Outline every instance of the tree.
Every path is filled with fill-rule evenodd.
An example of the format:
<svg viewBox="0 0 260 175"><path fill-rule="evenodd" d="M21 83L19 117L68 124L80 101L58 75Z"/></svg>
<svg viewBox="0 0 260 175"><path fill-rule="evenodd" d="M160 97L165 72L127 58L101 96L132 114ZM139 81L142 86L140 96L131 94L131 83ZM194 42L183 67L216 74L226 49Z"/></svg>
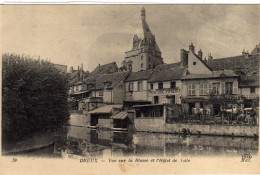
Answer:
<svg viewBox="0 0 260 175"><path fill-rule="evenodd" d="M3 72L2 83L2 92L3 96L2 101L2 137L7 141L15 141L23 138L32 132L36 132L45 129L52 129L62 125L68 119L69 115L68 104L67 100L68 96L68 79L67 75L60 72L50 62L39 59L36 60L28 56L23 56L11 54L4 54L2 57Z"/></svg>

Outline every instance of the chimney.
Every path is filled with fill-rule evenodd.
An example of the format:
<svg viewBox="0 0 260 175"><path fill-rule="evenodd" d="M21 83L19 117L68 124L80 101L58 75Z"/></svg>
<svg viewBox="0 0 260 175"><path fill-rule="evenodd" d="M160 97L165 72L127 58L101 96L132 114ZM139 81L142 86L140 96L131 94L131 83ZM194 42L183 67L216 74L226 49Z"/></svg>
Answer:
<svg viewBox="0 0 260 175"><path fill-rule="evenodd" d="M243 48L242 55L245 55L246 53L244 49Z"/></svg>
<svg viewBox="0 0 260 175"><path fill-rule="evenodd" d="M211 53L209 53L208 58L209 61L213 59L213 55L212 57Z"/></svg>
<svg viewBox="0 0 260 175"><path fill-rule="evenodd" d="M77 76L79 82L80 78L80 69L78 65L78 67Z"/></svg>
<svg viewBox="0 0 260 175"><path fill-rule="evenodd" d="M188 52L186 50L182 49L180 51L180 56L181 60L179 61L181 61L181 65L183 66L187 66L188 64Z"/></svg>
<svg viewBox="0 0 260 175"><path fill-rule="evenodd" d="M100 64L98 64L98 69L100 72Z"/></svg>
<svg viewBox="0 0 260 175"><path fill-rule="evenodd" d="M245 59L248 59L249 58L249 54L248 50L245 54Z"/></svg>
<svg viewBox="0 0 260 175"><path fill-rule="evenodd" d="M206 56L204 59L204 62L207 62Z"/></svg>
<svg viewBox="0 0 260 175"><path fill-rule="evenodd" d="M194 47L192 42L189 46L189 52L190 50L193 54L195 50L195 47Z"/></svg>
<svg viewBox="0 0 260 175"><path fill-rule="evenodd" d="M73 71L73 66L71 66L70 69L70 73L73 73L74 69Z"/></svg>
<svg viewBox="0 0 260 175"><path fill-rule="evenodd" d="M201 50L201 48L198 52L198 56L202 59L203 54Z"/></svg>
<svg viewBox="0 0 260 175"><path fill-rule="evenodd" d="M83 81L83 63L81 64L80 75L80 80Z"/></svg>

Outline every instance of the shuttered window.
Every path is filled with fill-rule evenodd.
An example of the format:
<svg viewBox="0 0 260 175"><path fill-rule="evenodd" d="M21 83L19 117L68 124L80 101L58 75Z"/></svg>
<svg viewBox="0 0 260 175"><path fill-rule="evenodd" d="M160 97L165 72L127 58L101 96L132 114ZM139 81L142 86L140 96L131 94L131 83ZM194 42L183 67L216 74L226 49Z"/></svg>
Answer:
<svg viewBox="0 0 260 175"><path fill-rule="evenodd" d="M216 94L220 94L220 83L213 83L213 93Z"/></svg>
<svg viewBox="0 0 260 175"><path fill-rule="evenodd" d="M226 94L233 94L233 82L227 82L225 83L226 87L225 85L226 90Z"/></svg>
<svg viewBox="0 0 260 175"><path fill-rule="evenodd" d="M238 83L239 82L235 81L233 83L233 94L238 94Z"/></svg>
<svg viewBox="0 0 260 175"><path fill-rule="evenodd" d="M133 90L133 83L129 83L129 92L132 92Z"/></svg>
<svg viewBox="0 0 260 175"><path fill-rule="evenodd" d="M142 82L138 82L138 91L142 91Z"/></svg>
<svg viewBox="0 0 260 175"><path fill-rule="evenodd" d="M196 95L196 93L195 84L188 84L188 95Z"/></svg>
<svg viewBox="0 0 260 175"><path fill-rule="evenodd" d="M201 95L208 95L208 84L206 83L201 83L199 86L200 92L199 90L200 94Z"/></svg>

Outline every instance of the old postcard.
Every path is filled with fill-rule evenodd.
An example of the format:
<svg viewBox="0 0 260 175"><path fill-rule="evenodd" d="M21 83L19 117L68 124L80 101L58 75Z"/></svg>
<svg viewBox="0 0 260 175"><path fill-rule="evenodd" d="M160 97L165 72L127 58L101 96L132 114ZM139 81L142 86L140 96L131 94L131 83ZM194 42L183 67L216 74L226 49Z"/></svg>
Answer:
<svg viewBox="0 0 260 175"><path fill-rule="evenodd" d="M0 167L0 174L119 174L123 173L134 174L151 174L202 173L255 174L260 173L259 150L259 105L260 85L259 80L260 42L260 5L178 5L174 4L162 5L124 5L115 4L111 5L1 5L1 28L2 78L1 129L2 137Z"/></svg>

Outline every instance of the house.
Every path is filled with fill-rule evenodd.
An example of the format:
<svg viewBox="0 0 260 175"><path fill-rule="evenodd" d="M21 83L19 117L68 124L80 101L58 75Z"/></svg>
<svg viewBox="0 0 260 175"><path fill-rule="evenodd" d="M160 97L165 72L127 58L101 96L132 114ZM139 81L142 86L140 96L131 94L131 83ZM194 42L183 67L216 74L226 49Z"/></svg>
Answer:
<svg viewBox="0 0 260 175"><path fill-rule="evenodd" d="M126 78L125 83L125 101L137 101L135 102L142 101L148 101L148 90L149 92L148 84L148 80L152 74L153 72L153 70L151 69L143 71L129 73L131 74Z"/></svg>
<svg viewBox="0 0 260 175"><path fill-rule="evenodd" d="M258 44L253 50L250 54L247 52L243 51L242 54L237 56L224 58L216 59L208 59L206 64L214 70L220 70L225 69L232 70L237 74L240 76L239 81L238 87L239 89L239 94L245 99L244 102L244 106L245 108L249 108L253 106L259 106L259 98L260 92L259 85L259 77L260 63L259 65L260 57L260 44Z"/></svg>
<svg viewBox="0 0 260 175"><path fill-rule="evenodd" d="M145 10L144 7L141 11L141 23L137 22L139 25L135 27L138 33L133 36L133 41L131 44L131 48L129 48L129 51L125 52L126 55L123 64L122 70L125 70L135 72L146 70L154 68L158 65L163 63L163 59L161 56L161 52L159 48L155 39L155 37L152 33L146 21L146 17Z"/></svg>
<svg viewBox="0 0 260 175"><path fill-rule="evenodd" d="M124 80L128 77L129 73L130 72L117 72L113 73L100 75L101 76L97 77L91 90L91 97L99 97L103 98L103 103L110 104L123 104L123 103L125 96L125 87Z"/></svg>
<svg viewBox="0 0 260 175"><path fill-rule="evenodd" d="M69 96L70 94L70 99L75 99L77 102L77 109L80 110L84 110L88 111L98 107L98 106L102 106L103 101L103 97L99 97L99 93L95 93L92 97L92 91L95 87L95 85L97 78L104 74L106 74L113 73L118 71L118 68L115 62L114 62L102 65L98 65L92 72L84 72L83 70L83 66L82 64L80 69L78 66L78 70L73 70L73 66L70 70L70 80L69 78L70 85Z"/></svg>
<svg viewBox="0 0 260 175"><path fill-rule="evenodd" d="M252 76L250 72L256 73L259 68L259 55L250 55L246 53L241 56L219 59L214 59L210 54L208 60L202 60L202 53L201 49L196 55L193 44L191 44L188 51L182 50L186 53L184 58L187 69L185 76L182 77L182 101L184 113L188 114L192 114L201 108L206 109L209 115L218 115L222 110L229 111L227 110L238 111L243 111L245 103L244 99L246 90L248 93L248 88L251 88L253 93L257 92L253 88L259 87L257 80L258 75Z"/></svg>
<svg viewBox="0 0 260 175"><path fill-rule="evenodd" d="M161 104L165 103L176 104L181 104L181 91L182 87L181 83L181 79L185 70L185 68L180 61L178 63L158 65L151 76L148 81L148 90L149 88L148 95L148 100L152 102L154 104Z"/></svg>

